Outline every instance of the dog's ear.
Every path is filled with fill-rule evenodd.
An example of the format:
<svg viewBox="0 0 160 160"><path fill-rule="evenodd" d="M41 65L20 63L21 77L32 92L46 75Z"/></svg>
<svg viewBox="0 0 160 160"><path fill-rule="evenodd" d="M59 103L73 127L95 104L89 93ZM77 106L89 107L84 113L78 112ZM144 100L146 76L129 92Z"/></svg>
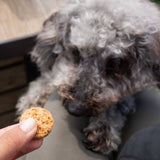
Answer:
<svg viewBox="0 0 160 160"><path fill-rule="evenodd" d="M149 69L153 71L153 73L158 81L160 81L160 48L160 33L158 32L150 34L145 34L137 36L135 40L135 44L134 48L136 55L137 60L143 67L143 69Z"/></svg>
<svg viewBox="0 0 160 160"><path fill-rule="evenodd" d="M133 37L134 41L133 45L129 47L130 52L132 52L132 56L133 56L144 65L146 65L145 67L149 66L150 67L155 63L159 64L160 50L160 33L158 32L154 32L156 33L152 33L140 34Z"/></svg>
<svg viewBox="0 0 160 160"><path fill-rule="evenodd" d="M38 34L36 44L32 52L31 53L31 57L34 62L36 62L41 72L42 71L46 71L51 69L53 65L58 54L62 53L64 49L63 44L63 27L65 27L65 18L61 19L60 17L62 16L57 12L58 13L55 13L44 22L42 31ZM61 23L60 21L61 20Z"/></svg>

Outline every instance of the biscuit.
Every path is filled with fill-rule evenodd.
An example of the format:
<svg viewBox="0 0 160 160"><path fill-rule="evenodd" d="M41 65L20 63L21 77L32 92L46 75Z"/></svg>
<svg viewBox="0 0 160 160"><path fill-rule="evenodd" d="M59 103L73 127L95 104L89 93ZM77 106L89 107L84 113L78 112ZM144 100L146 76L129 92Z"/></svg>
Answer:
<svg viewBox="0 0 160 160"><path fill-rule="evenodd" d="M54 120L50 112L47 110L43 108L39 107L33 107L29 109L28 109L22 114L20 118L20 122L21 122L29 118L33 118L36 121L37 125L37 131L35 137L36 138L42 138L46 136L51 132L54 122Z"/></svg>

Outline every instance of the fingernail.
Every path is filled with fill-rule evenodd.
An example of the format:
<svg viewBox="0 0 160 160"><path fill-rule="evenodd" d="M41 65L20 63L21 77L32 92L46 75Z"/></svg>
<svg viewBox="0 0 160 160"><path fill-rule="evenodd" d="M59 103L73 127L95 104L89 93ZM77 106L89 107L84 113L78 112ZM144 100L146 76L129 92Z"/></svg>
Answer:
<svg viewBox="0 0 160 160"><path fill-rule="evenodd" d="M20 127L22 131L26 132L30 132L36 125L36 123L34 119L32 118L28 118L28 119L21 122Z"/></svg>

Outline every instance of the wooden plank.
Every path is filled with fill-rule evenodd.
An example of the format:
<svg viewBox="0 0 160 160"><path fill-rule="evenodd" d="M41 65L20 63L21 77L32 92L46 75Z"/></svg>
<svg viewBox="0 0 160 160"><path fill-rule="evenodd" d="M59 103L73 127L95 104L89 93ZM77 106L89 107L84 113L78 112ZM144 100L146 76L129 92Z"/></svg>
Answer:
<svg viewBox="0 0 160 160"><path fill-rule="evenodd" d="M0 60L5 60L3 59L11 58L17 56L22 56L30 52L33 47L35 43L35 39L37 34L31 34L33 35L29 35L24 37L18 38L11 40L3 42L0 43Z"/></svg>
<svg viewBox="0 0 160 160"><path fill-rule="evenodd" d="M8 93L2 94L0 96L0 114L7 112L8 112L15 109L15 106L19 97L25 92L25 88L21 88L23 89L16 90Z"/></svg>
<svg viewBox="0 0 160 160"><path fill-rule="evenodd" d="M4 91L12 89L18 87L23 86L27 84L27 80L25 71L25 67L23 63L22 65L18 65L14 67L1 70L0 71L0 92L4 92Z"/></svg>
<svg viewBox="0 0 160 160"><path fill-rule="evenodd" d="M0 68L5 67L12 65L16 63L19 63L24 61L24 57L23 56L19 56L17 57L11 58L4 60L0 60Z"/></svg>
<svg viewBox="0 0 160 160"><path fill-rule="evenodd" d="M52 13L58 10L65 0L38 0L1 0L0 3L0 41L11 39L18 37L24 36L30 34L39 32L41 29L42 24L45 19Z"/></svg>
<svg viewBox="0 0 160 160"><path fill-rule="evenodd" d="M16 117L17 119L16 111L14 111L9 113L8 113L0 116L0 128L2 128L16 123Z"/></svg>

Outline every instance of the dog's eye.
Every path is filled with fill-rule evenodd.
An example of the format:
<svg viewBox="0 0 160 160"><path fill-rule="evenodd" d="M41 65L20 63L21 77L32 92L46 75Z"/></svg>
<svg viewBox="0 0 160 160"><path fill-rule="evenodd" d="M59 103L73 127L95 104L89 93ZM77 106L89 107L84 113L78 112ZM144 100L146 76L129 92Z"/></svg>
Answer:
<svg viewBox="0 0 160 160"><path fill-rule="evenodd" d="M65 52L64 56L68 59L67 60L74 63L75 64L79 64L80 63L80 59L81 59L79 50L76 48L67 48L69 49Z"/></svg>
<svg viewBox="0 0 160 160"><path fill-rule="evenodd" d="M73 48L75 49L72 49L72 56L74 60L75 63L79 63L81 58L80 55L80 53L78 49L77 48Z"/></svg>
<svg viewBox="0 0 160 160"><path fill-rule="evenodd" d="M122 75L128 72L130 66L127 58L119 57L113 58L115 57L109 57L111 58L107 58L105 67L106 75Z"/></svg>

